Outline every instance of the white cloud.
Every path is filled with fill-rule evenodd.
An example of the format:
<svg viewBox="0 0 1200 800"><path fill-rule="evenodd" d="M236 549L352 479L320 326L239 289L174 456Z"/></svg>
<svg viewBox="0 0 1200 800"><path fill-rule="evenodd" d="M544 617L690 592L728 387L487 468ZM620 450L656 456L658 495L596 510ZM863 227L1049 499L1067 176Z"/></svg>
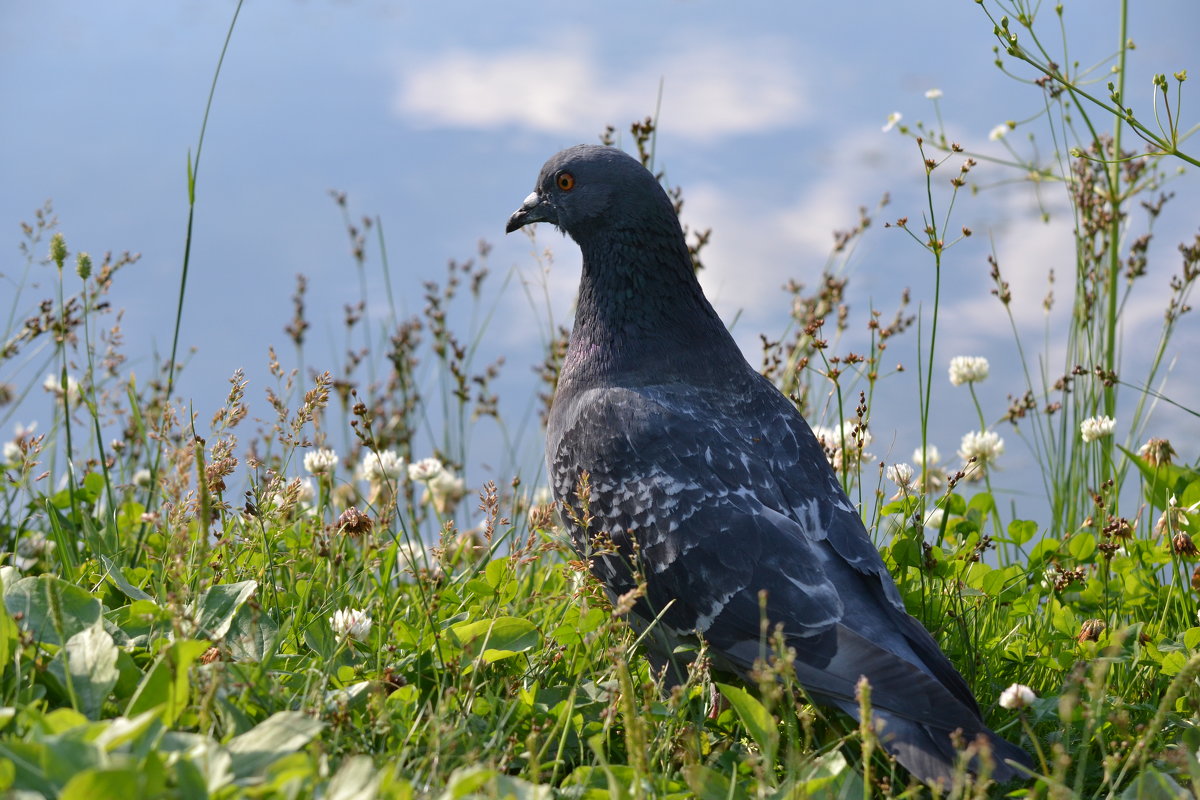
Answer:
<svg viewBox="0 0 1200 800"><path fill-rule="evenodd" d="M394 99L394 112L417 124L473 128L514 126L545 133L594 136L604 125L642 117L655 107L661 79L663 92L661 117L676 137L701 140L784 127L802 122L807 114L806 92L798 76L805 73L783 42L770 39L719 42L688 37L660 44L640 57L627 60L621 73L608 70L585 36L576 33L554 37L553 47L534 46L494 53L455 49L399 65L399 83Z"/></svg>

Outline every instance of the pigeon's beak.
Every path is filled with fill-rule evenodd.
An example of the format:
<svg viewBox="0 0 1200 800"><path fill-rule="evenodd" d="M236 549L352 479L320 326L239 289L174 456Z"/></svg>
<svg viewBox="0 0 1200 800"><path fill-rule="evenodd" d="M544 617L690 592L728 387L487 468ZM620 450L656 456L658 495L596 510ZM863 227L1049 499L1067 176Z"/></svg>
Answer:
<svg viewBox="0 0 1200 800"><path fill-rule="evenodd" d="M527 196L518 210L512 214L508 221L505 229L506 233L510 233L528 224L545 221L557 224L557 216L552 205L541 197L536 191Z"/></svg>

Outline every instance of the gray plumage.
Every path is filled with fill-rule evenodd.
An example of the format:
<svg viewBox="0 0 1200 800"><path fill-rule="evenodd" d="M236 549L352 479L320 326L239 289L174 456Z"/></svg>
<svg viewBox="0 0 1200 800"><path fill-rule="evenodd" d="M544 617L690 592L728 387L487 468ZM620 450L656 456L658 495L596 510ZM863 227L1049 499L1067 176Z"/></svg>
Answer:
<svg viewBox="0 0 1200 800"><path fill-rule="evenodd" d="M865 674L885 748L919 780L949 784L958 755L951 733L960 730L964 741L987 738L997 763L993 776L1003 781L1023 774L1005 761L1031 766L1028 755L987 728L968 686L924 628L907 613L896 587L804 418L780 392L749 365L699 287L673 205L655 178L633 158L614 148L581 145L560 152L544 164L534 191L508 221L507 232L538 221L550 222L578 242L584 256L576 318L549 419L546 452L554 493L560 504L578 506L576 494L582 472L590 473L590 527L586 532L564 515L575 546L614 597L635 587L634 568L645 574L647 592L634 606L630 621L640 629L662 614L650 637L655 664L664 667L675 642L704 636L721 666L746 677L760 651L760 591L766 591L766 615L796 651L795 674L814 700L858 717L855 684ZM610 538L613 547L595 554L595 535ZM677 666L667 677L680 680Z"/></svg>

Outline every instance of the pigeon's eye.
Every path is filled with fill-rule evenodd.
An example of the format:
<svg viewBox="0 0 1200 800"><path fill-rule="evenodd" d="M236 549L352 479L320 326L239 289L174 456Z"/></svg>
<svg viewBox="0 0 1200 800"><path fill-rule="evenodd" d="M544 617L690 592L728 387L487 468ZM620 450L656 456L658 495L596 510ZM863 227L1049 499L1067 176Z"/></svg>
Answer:
<svg viewBox="0 0 1200 800"><path fill-rule="evenodd" d="M570 172L563 172L558 175L556 179L556 183L559 189L563 191L569 191L575 186L575 178Z"/></svg>

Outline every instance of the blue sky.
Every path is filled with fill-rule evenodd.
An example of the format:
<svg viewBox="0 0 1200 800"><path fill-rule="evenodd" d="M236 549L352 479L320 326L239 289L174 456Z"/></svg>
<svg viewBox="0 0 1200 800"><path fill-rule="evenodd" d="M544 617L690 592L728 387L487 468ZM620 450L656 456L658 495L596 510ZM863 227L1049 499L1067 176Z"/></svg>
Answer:
<svg viewBox="0 0 1200 800"><path fill-rule="evenodd" d="M543 160L557 150L652 113L662 86L658 163L686 194L685 222L715 231L702 282L755 363L759 331L778 335L786 318L785 280L813 281L827 258L833 230L847 228L886 191L893 201L850 260L851 300L859 329L869 302L889 312L905 285L925 304L933 287L929 259L903 235L879 224L903 215L918 220L924 199L920 159L911 140L880 130L889 112L934 122L926 90L937 87L949 137L978 152L1005 154L987 134L1000 121L1028 119L1041 108L1041 93L1004 76L993 65L991 24L971 0L810 4L753 2L413 3L258 0L243 8L218 87L200 168L193 261L181 342L196 349L178 387L205 419L221 401L234 368L246 368L252 398L262 398L268 344L290 359L285 333L295 273L309 276L307 366L320 367L340 359L342 305L358 299L358 283L331 188L348 192L352 213L383 218L397 301L407 313L420 310L422 282L443 277L446 259L471 257L481 237L494 245L489 261L495 277L515 276L495 300L501 322L486 339L481 359L506 355L502 394L529 396L546 317L567 321L579 258L573 245L548 229L539 231L538 246L554 248L554 265L543 278L524 236L503 237L503 222L529 190ZM7 114L0 128L0 295L8 295L20 265L18 224L50 197L72 251L138 250L143 260L119 279L111 300L126 312L123 323L134 372L151 372L150 352L169 348L186 218L185 162L195 143L211 76L234 7L231 2L86 3L45 0L0 7L0 96ZM993 243L1016 293L1017 323L1038 336L1047 269L1068 275L1073 255L1062 193L1047 190L1051 223L1041 223L1028 186L1017 184L961 198L953 220L978 234L947 255L940 380L951 355L981 354L994 362L985 410L996 419L1017 387L1007 319L988 291L986 255ZM1200 10L1194 0L1133 3L1129 97L1140 111L1149 107L1151 74L1186 68L1200 80L1195 39ZM1194 175L1175 182L1180 197L1159 227L1146 290L1129 306L1128 361L1156 330L1177 241L1191 238L1200 219ZM905 461L911 451L915 377L891 381L873 420L878 457ZM1085 64L1110 54L1117 35L1115 1L1066 3L1072 56ZM533 432L502 462L495 434L482 429L473 450L475 484L540 452ZM966 397L944 390L937 443L949 455L975 418ZM36 393L18 409L0 409L0 440L16 424L49 415L49 401ZM2 380L41 383L37 360L0 366ZM386 310L375 251L369 269L376 325ZM1185 317L1174 356L1200 344L1193 319ZM1027 150L1029 130L1046 149L1045 126L1035 122L1013 133L1014 146ZM546 288L550 305L532 308L521 283ZM915 336L893 347L915 376ZM1019 485L1023 448L1010 437L1011 477ZM1195 384L1182 373L1171 392L1186 404ZM1014 176L981 168L974 177L987 186ZM25 307L50 293L45 282L25 293Z"/></svg>

